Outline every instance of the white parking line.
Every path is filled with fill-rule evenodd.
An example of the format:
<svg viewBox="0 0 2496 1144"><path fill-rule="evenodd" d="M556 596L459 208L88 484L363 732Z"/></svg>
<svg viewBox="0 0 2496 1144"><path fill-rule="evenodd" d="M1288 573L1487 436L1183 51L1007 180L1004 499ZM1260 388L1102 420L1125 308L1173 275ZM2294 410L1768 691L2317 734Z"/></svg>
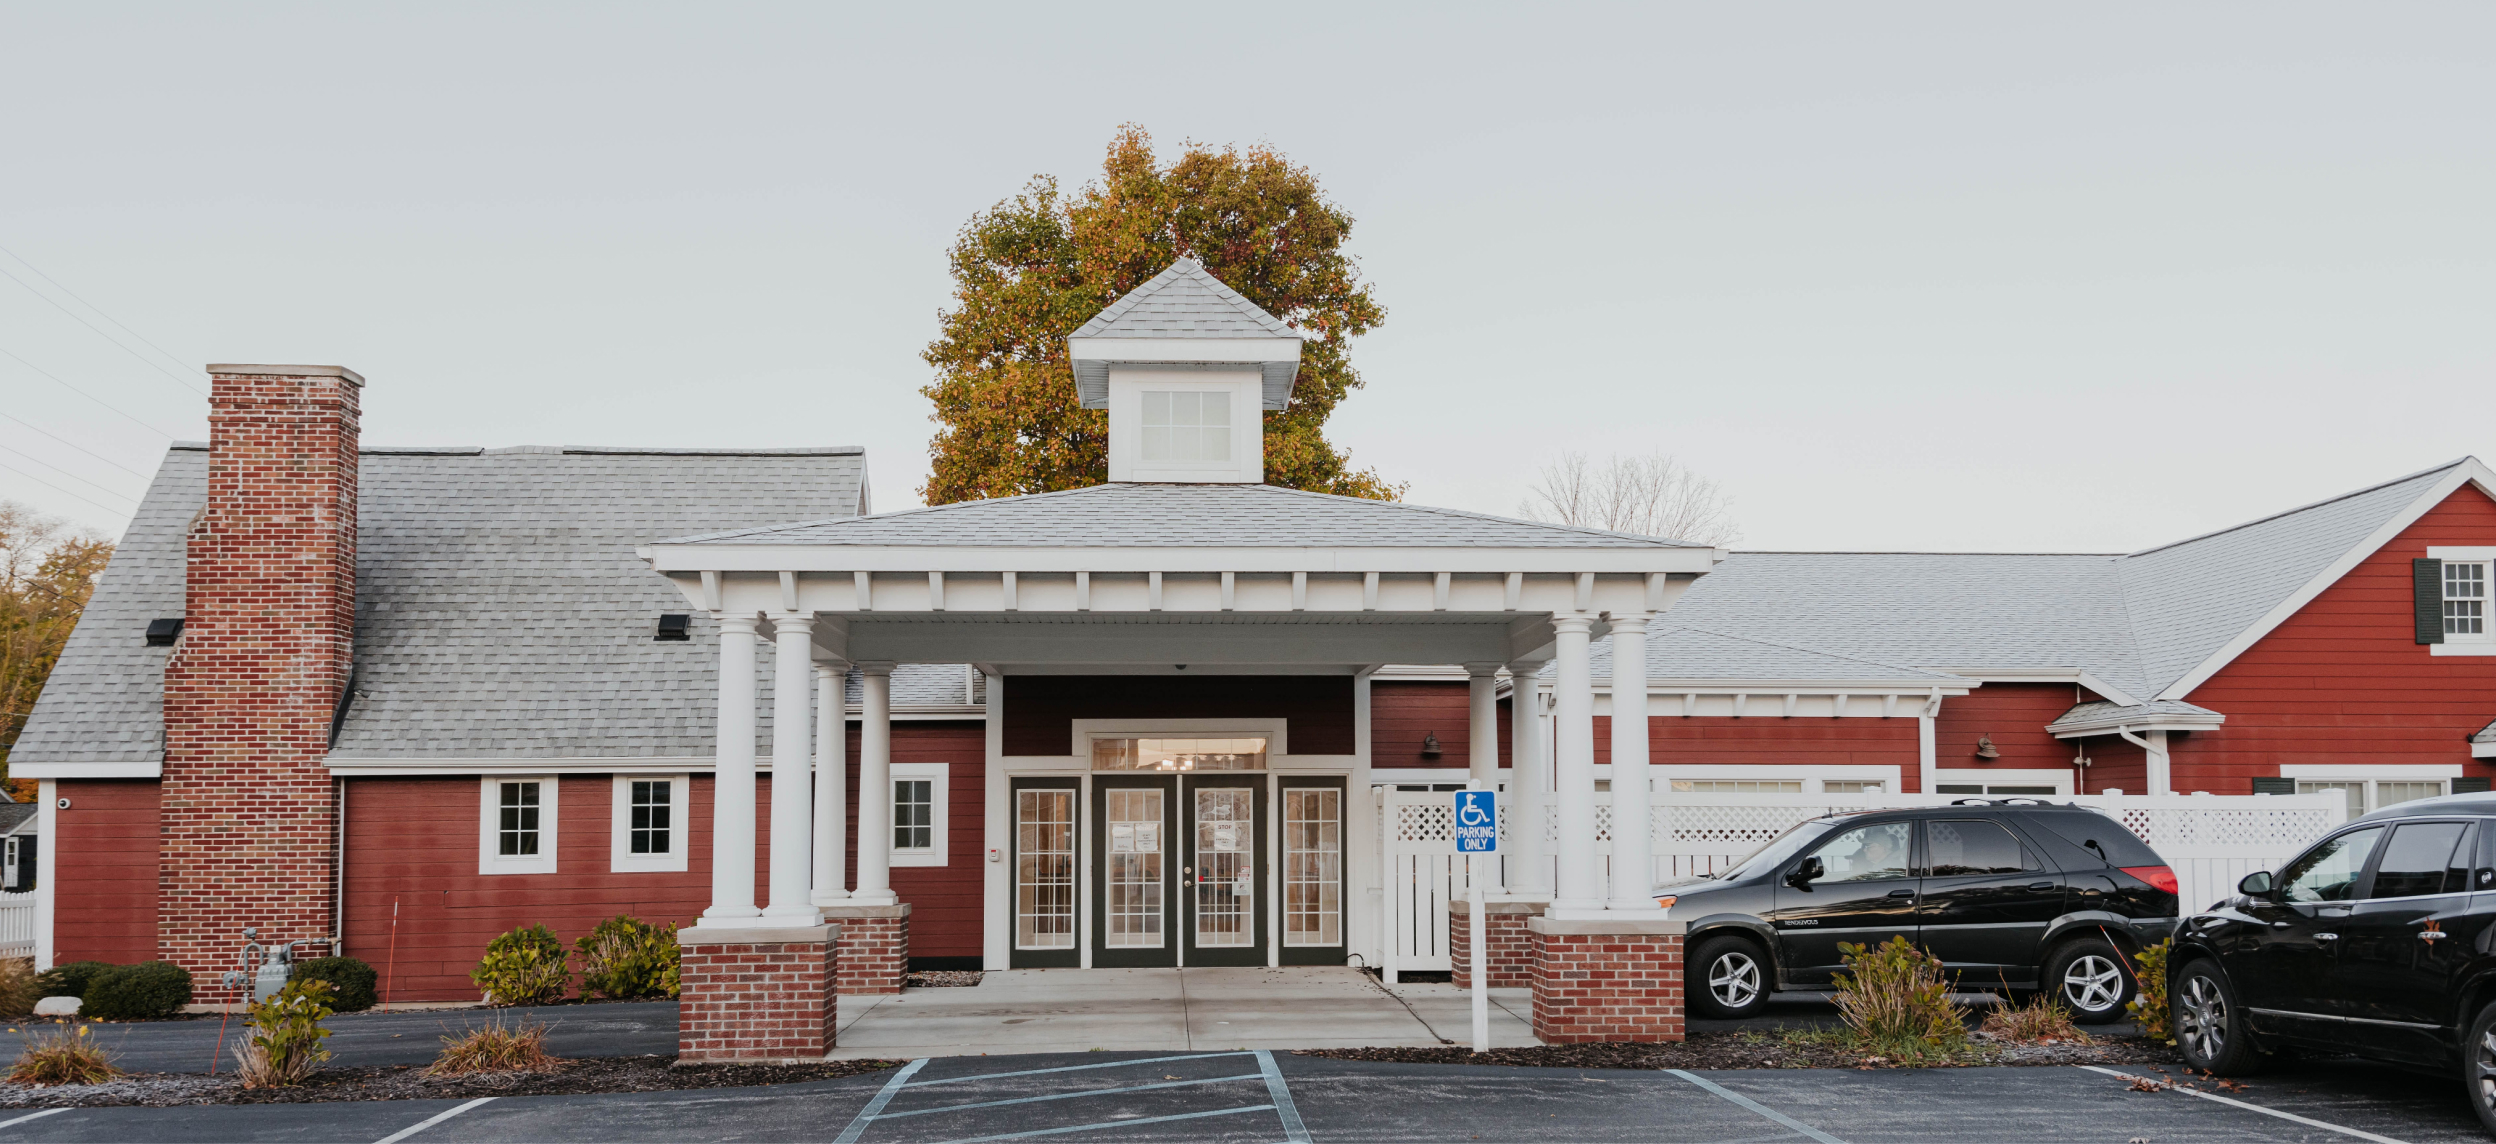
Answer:
<svg viewBox="0 0 2496 1144"><path fill-rule="evenodd" d="M1255 1054L1259 1062L1269 1093L1284 1127L1286 1144L1308 1144L1310 1137L1287 1085L1269 1050L1257 1050Z"/></svg>
<svg viewBox="0 0 2496 1144"><path fill-rule="evenodd" d="M2227 1105L2381 1144L2405 1144L2396 1139L2279 1110L2269 1108L2192 1088L2177 1087L2172 1090ZM2097 1066L2081 1065L2086 1070L2127 1080L2147 1079L2138 1074Z"/></svg>
<svg viewBox="0 0 2496 1144"><path fill-rule="evenodd" d="M381 1139L375 1144L396 1144L418 1133L427 1128L455 1117L469 1110L496 1099L492 1096L471 1100Z"/></svg>
<svg viewBox="0 0 2496 1144"><path fill-rule="evenodd" d="M1685 1070L1665 1070L1726 1100L1802 1134L1820 1144L1846 1144L1843 1141L1775 1111Z"/></svg>
<svg viewBox="0 0 2496 1144"><path fill-rule="evenodd" d="M927 1064L929 1058L918 1058L901 1067L863 1108L836 1140L836 1144L855 1144L866 1128L905 1085L911 1077Z"/></svg>
<svg viewBox="0 0 2496 1144"><path fill-rule="evenodd" d="M4 1121L0 1121L0 1129L71 1110L67 1108L50 1108Z"/></svg>

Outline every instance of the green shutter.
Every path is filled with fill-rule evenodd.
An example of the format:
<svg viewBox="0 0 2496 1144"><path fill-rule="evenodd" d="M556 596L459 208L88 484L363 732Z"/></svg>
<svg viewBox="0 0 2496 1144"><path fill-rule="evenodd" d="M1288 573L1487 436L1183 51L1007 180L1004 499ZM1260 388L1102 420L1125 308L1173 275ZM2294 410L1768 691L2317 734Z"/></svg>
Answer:
<svg viewBox="0 0 2496 1144"><path fill-rule="evenodd" d="M2253 794L2292 795L2296 793L2296 782L2293 778L2271 777L2256 777L2251 780Z"/></svg>
<svg viewBox="0 0 2496 1144"><path fill-rule="evenodd" d="M2452 794L2488 793L2491 788L2491 780L2487 777L2457 777L2450 780Z"/></svg>
<svg viewBox="0 0 2496 1144"><path fill-rule="evenodd" d="M2442 596L2442 561L2437 558L2413 559L2414 606L2415 612L2415 642L2422 645L2444 643Z"/></svg>

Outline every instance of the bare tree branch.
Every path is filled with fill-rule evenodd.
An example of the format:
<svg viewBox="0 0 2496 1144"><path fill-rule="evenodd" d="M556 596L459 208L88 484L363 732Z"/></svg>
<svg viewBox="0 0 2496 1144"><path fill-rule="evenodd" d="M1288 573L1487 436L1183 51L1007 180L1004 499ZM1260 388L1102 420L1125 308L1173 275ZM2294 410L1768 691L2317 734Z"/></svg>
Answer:
<svg viewBox="0 0 2496 1144"><path fill-rule="evenodd" d="M1567 451L1541 469L1519 511L1534 520L1669 538L1713 545L1731 544L1742 535L1731 511L1731 500L1716 482L1692 471L1668 455L1613 456L1597 466L1582 452Z"/></svg>

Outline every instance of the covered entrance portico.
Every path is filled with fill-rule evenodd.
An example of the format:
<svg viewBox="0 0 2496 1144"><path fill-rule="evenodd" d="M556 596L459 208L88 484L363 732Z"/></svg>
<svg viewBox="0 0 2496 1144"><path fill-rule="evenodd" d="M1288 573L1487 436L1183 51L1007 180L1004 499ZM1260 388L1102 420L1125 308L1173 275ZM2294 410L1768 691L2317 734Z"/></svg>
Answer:
<svg viewBox="0 0 2496 1144"><path fill-rule="evenodd" d="M1553 827L1510 831L1506 899L1546 903L1534 940L1589 948L1586 938L1668 930L1641 877L1605 883L1598 866L1590 641L1609 631L1623 676L1642 674L1647 623L1723 553L1676 541L1264 486L1256 411L1286 405L1299 338L1185 261L1109 309L1070 342L1084 402L1109 410L1110 482L1081 489L686 538L643 548L644 559L717 620L721 646L712 900L686 947L837 945L843 992L898 990L913 909L892 890L894 852L917 822L896 817L890 682L896 664L967 664L986 678L982 959L992 969L1375 964L1381 936L1367 725L1369 675L1387 664L1462 664L1470 684L1470 782L1499 784L1497 679L1557 667L1550 760L1531 717L1513 720L1512 821ZM1644 679L1616 679L1610 764L1622 822L1647 817ZM756 639L774 643L768 893L755 886ZM847 802L838 681L853 668L861 677L856 870L843 870ZM1612 1012L1609 996L1536 994L1535 1011ZM1619 869L1649 870L1646 832L1626 831L1613 844ZM812 760L815 782L794 782L787 760ZM1665 991L1660 976L1632 974L1631 990Z"/></svg>

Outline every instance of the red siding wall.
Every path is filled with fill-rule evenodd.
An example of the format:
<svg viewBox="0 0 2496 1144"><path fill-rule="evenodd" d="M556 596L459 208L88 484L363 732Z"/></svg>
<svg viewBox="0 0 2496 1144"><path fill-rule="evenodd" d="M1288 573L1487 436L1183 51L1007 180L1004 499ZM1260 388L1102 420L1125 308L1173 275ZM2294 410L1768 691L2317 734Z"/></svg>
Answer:
<svg viewBox="0 0 2496 1144"><path fill-rule="evenodd" d="M2175 788L2225 794L2250 793L2252 778L2276 776L2281 762L2315 764L2460 763L2469 776L2496 776L2496 767L2469 757L2467 737L2496 717L2496 657L2438 657L2414 641L2411 564L2432 545L2496 546L2496 502L2465 485L2187 696L2192 702L2224 712L2228 721L2219 731L2193 735L2173 749Z"/></svg>
<svg viewBox="0 0 2496 1144"><path fill-rule="evenodd" d="M1101 718L1289 718L1289 748L1296 754L1354 754L1352 678L1342 676L1011 676L1004 678L1004 753L1011 755L1065 755L1070 747L1071 720Z"/></svg>
<svg viewBox="0 0 2496 1144"><path fill-rule="evenodd" d="M2073 773L2072 760L2080 751L2079 743L2055 739L2043 729L2079 702L2097 701L2103 698L2069 683L1991 683L1985 683L1966 696L1944 698L1936 724L1936 766L1955 771L2047 769ZM2136 793L2145 789L2145 770L2140 749L2111 736L2086 741L2091 764L2084 779L2089 794L2113 787ZM1989 736L2000 757L1986 761L1976 756L1980 739ZM1953 775L1954 781L1966 781L1974 776Z"/></svg>
<svg viewBox="0 0 2496 1144"><path fill-rule="evenodd" d="M1650 762L1657 764L1696 765L1702 764L1823 766L1836 765L1893 765L1901 768L1901 785L1908 791L1919 790L1917 721L1912 717L1868 718L1700 717L1650 716ZM1609 762L1609 718L1597 717L1597 762Z"/></svg>
<svg viewBox="0 0 2496 1144"><path fill-rule="evenodd" d="M127 965L159 957L157 929L160 787L155 781L61 781L56 783L56 797L70 800L70 808L58 811L53 864L38 871L38 878L50 884L54 903L54 964L93 959Z"/></svg>
<svg viewBox="0 0 2496 1144"><path fill-rule="evenodd" d="M1469 686L1465 683L1437 681L1372 682L1370 689L1372 765L1376 767L1468 769L1470 762ZM1436 733L1441 753L1436 759L1422 757L1424 737Z"/></svg>
<svg viewBox="0 0 2496 1144"><path fill-rule="evenodd" d="M901 722L893 724L893 763L948 763L948 863L944 866L895 866L891 872L894 891L914 908L909 921L911 957L976 957L982 954L985 835L985 725L977 722ZM848 800L846 871L854 886L858 837L856 826L857 799ZM858 791L859 729L852 723L848 734L849 790Z"/></svg>

